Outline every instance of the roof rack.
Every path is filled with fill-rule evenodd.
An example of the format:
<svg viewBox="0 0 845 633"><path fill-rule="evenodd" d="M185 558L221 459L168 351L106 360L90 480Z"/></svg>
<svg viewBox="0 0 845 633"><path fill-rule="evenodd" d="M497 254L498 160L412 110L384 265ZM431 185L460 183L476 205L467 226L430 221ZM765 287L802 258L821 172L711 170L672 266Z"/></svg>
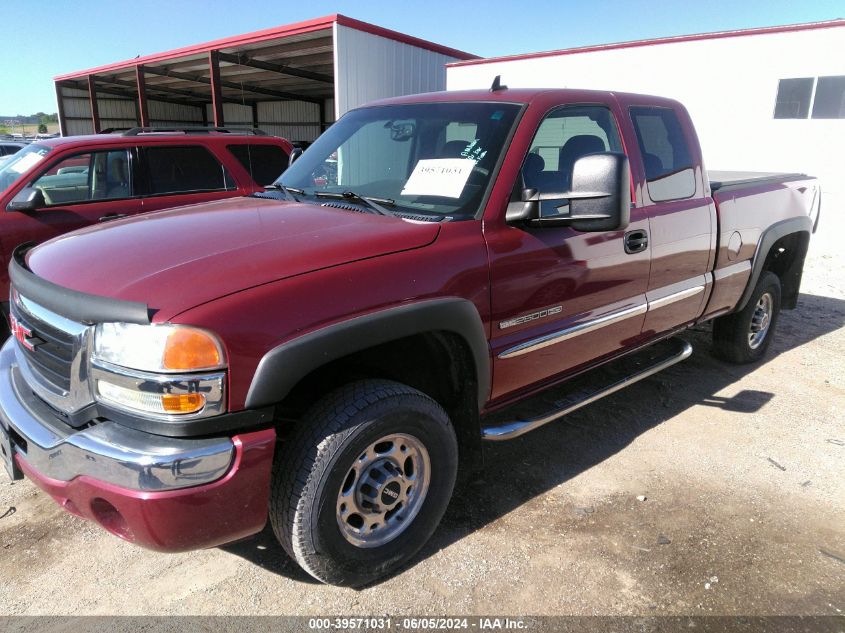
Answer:
<svg viewBox="0 0 845 633"><path fill-rule="evenodd" d="M179 132L187 134L207 134L211 133L232 134L249 134L257 136L267 136L266 132L257 128L208 127L200 126L175 126L173 127L135 127L123 132L123 136L137 136L141 134L168 133Z"/></svg>

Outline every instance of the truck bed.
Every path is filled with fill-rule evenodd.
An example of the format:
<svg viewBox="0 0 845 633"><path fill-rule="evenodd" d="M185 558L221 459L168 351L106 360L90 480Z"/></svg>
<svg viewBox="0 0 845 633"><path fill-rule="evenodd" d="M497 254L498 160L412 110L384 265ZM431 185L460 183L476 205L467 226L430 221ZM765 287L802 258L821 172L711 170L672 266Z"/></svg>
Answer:
<svg viewBox="0 0 845 633"><path fill-rule="evenodd" d="M795 173L761 172L737 171L709 170L708 172L711 189L713 191L734 187L753 185L760 185L781 182L785 182L808 179L807 174Z"/></svg>

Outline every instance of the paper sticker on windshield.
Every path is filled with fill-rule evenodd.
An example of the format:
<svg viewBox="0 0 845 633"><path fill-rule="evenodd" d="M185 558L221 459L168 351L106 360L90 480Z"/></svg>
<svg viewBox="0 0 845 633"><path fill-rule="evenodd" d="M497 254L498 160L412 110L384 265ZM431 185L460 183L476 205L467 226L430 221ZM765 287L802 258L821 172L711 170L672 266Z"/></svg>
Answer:
<svg viewBox="0 0 845 633"><path fill-rule="evenodd" d="M451 198L459 198L475 164L475 160L462 158L455 158L451 159L437 159L419 160L400 195L437 196Z"/></svg>

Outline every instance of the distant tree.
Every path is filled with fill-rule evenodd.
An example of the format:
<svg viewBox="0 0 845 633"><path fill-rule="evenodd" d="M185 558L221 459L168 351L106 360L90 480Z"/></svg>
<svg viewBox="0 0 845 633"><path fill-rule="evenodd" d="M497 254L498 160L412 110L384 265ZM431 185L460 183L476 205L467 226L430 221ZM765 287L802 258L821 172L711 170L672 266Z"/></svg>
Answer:
<svg viewBox="0 0 845 633"><path fill-rule="evenodd" d="M39 123L38 128L38 133L45 134L49 131L48 130L47 125L42 122L43 123Z"/></svg>

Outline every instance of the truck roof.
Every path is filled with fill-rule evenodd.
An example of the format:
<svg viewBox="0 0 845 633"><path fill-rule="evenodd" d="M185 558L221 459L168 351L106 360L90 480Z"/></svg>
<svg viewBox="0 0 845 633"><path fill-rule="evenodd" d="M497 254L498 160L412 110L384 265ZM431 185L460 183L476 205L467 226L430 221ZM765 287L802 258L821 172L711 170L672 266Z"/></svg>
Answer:
<svg viewBox="0 0 845 633"><path fill-rule="evenodd" d="M680 106L679 102L664 97L612 91L572 89L532 88L502 88L495 91L488 89L431 92L390 98L370 102L363 107L393 104L406 104L415 103L477 101L527 104L540 98L563 102L581 102L593 100L605 100L609 97L619 99L624 102L629 98L640 100L644 98L657 105Z"/></svg>

